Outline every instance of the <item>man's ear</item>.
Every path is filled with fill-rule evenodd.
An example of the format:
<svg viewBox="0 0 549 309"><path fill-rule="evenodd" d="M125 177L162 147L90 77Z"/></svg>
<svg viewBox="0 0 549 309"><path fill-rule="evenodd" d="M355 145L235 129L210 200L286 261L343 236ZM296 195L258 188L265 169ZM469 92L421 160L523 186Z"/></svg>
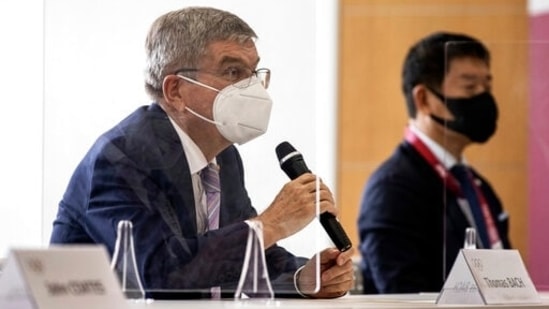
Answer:
<svg viewBox="0 0 549 309"><path fill-rule="evenodd" d="M431 109L428 100L428 92L427 88L423 85L421 84L417 84L412 90L412 95L414 104L418 113L427 114L431 113Z"/></svg>
<svg viewBox="0 0 549 309"><path fill-rule="evenodd" d="M180 85L181 79L174 75L168 75L164 78L162 86L164 99L165 103L175 110L180 111L184 109L183 98Z"/></svg>

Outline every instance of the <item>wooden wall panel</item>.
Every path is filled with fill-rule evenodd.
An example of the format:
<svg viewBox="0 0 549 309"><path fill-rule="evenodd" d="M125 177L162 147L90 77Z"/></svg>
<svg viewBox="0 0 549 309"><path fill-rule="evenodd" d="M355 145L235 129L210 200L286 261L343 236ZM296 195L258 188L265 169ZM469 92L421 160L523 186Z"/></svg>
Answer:
<svg viewBox="0 0 549 309"><path fill-rule="evenodd" d="M365 182L376 167L389 156L402 139L407 120L404 99L400 89L400 73L403 60L408 48L420 38L434 31L444 30L468 33L484 41L491 50L493 58L494 92L500 108L500 118L498 131L495 137L482 147L474 146L466 151L466 158L488 178L497 191L511 217L511 239L515 248L519 249L525 261L527 260L527 192L526 188L527 94L527 21L526 0L341 0L340 5L339 98L337 172L337 202L340 207L341 222L352 238L354 244L359 245L356 224L360 199Z"/></svg>

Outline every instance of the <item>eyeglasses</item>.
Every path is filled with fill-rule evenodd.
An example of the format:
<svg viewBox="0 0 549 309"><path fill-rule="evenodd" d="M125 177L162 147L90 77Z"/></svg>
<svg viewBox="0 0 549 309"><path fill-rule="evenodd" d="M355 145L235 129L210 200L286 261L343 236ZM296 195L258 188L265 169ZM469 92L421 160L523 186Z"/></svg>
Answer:
<svg viewBox="0 0 549 309"><path fill-rule="evenodd" d="M233 66L228 68L221 72L213 72L196 68L185 68L177 70L175 74L187 73L192 72L200 72L213 75L221 78L229 82L237 87L244 88L248 87L251 83L253 76L257 77L260 81L262 86L267 89L270 83L270 79L271 73L270 69L265 68L261 68L254 70L244 67ZM248 82L241 82L246 80Z"/></svg>

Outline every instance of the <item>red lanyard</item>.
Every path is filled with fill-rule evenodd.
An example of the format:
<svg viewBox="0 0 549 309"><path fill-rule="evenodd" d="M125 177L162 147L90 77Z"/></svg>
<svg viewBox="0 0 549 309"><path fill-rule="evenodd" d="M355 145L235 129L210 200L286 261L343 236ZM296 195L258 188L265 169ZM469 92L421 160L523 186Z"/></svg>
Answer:
<svg viewBox="0 0 549 309"><path fill-rule="evenodd" d="M443 165L430 150L417 136L414 132L407 127L405 133L405 138L431 166L438 174L447 188L461 198L464 198L464 195L457 180ZM486 199L470 172L468 170L468 175L474 186L476 195L478 199L485 222L490 242L492 247L501 245L499 236Z"/></svg>
<svg viewBox="0 0 549 309"><path fill-rule="evenodd" d="M451 174L435 156L430 150L417 136L413 131L406 127L405 138L420 154L431 166L437 173L443 181L446 187L452 191L455 194L461 197L464 197L460 187L459 183L455 177Z"/></svg>

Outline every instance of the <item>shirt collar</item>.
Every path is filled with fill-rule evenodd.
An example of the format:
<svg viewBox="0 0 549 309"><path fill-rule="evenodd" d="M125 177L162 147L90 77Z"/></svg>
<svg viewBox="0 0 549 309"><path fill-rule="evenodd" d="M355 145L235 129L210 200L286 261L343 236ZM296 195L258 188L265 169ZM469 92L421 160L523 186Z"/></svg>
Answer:
<svg viewBox="0 0 549 309"><path fill-rule="evenodd" d="M426 146L433 154L443 165L447 170L451 169L454 165L458 163L457 159L443 147L428 136L413 124L410 124L410 129ZM462 163L466 163L464 159Z"/></svg>
<svg viewBox="0 0 549 309"><path fill-rule="evenodd" d="M183 150L185 154L189 167L190 173L193 174L197 173L207 166L208 164L205 157L200 149L194 142L176 123L170 116L169 118L171 123L175 129L181 141ZM212 161L212 163L216 163L215 157Z"/></svg>

